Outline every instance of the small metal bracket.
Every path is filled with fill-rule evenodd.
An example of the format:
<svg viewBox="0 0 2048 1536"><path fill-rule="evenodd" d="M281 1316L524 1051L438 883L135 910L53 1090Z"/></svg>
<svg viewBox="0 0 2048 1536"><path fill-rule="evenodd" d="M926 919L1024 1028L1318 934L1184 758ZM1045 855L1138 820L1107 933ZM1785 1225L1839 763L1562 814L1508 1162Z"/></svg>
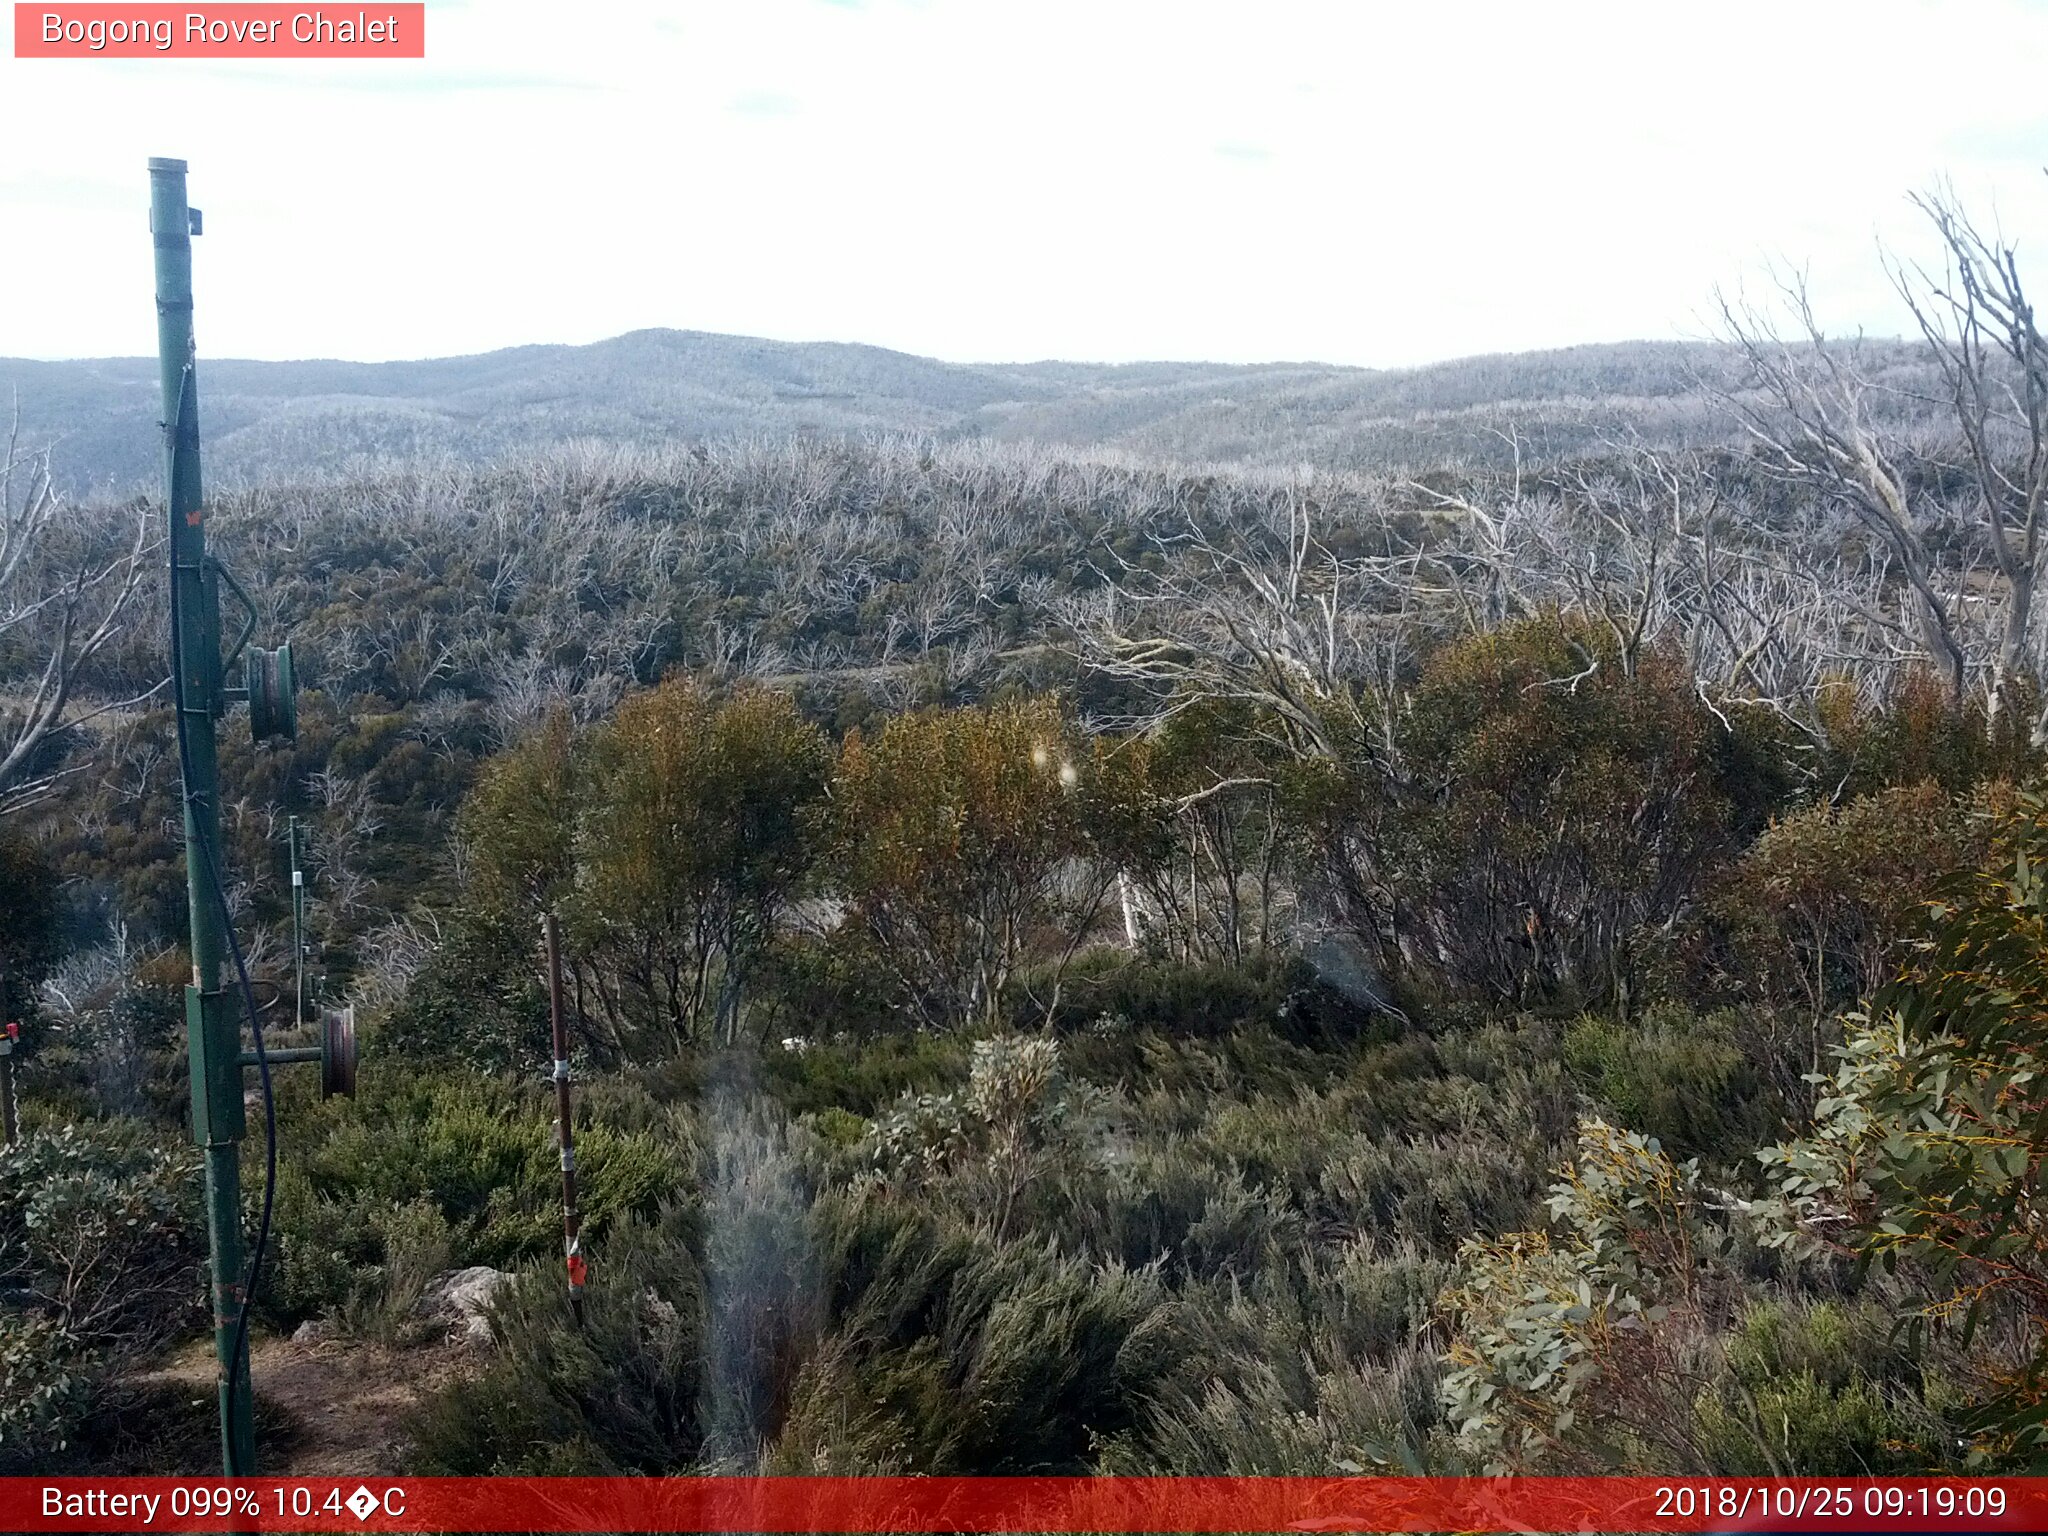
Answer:
<svg viewBox="0 0 2048 1536"><path fill-rule="evenodd" d="M225 564L210 554L207 559L214 573L241 605L245 614L245 622L235 641L221 661L221 670L224 675L231 669L256 629L259 618L259 610L253 600Z"/></svg>
<svg viewBox="0 0 2048 1536"><path fill-rule="evenodd" d="M203 235L203 217L200 209L187 206L187 229L181 233L186 237ZM157 230L155 223L155 212L153 208L150 215L150 230L153 235L161 235L166 232Z"/></svg>

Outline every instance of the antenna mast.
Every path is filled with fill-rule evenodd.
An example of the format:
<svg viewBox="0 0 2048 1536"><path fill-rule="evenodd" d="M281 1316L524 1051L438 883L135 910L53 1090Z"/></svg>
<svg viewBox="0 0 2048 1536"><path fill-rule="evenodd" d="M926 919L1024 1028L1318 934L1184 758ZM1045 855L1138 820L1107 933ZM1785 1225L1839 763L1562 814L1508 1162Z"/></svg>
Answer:
<svg viewBox="0 0 2048 1536"><path fill-rule="evenodd" d="M207 556L200 466L196 357L192 326L191 237L201 230L201 214L187 203L185 161L153 158L149 161L165 452L165 493L171 560L173 701L181 742L192 978L185 991L194 1139L204 1149L213 1319L220 1370L218 1393L224 1469L230 1476L254 1471L254 1441L247 1361L234 1347L243 1307L239 1145L245 1131L240 1029L220 982L225 933L212 886L220 858L216 722L225 707L219 633L218 568Z"/></svg>
<svg viewBox="0 0 2048 1536"><path fill-rule="evenodd" d="M149 162L164 443L164 485L170 559L171 680L183 795L192 975L185 994L194 1141L204 1149L209 1234L210 1290L220 1375L218 1386L223 1469L231 1477L254 1472L253 1416L249 1381L239 1156L245 1129L245 1069L260 1066L267 1096L269 1065L318 1060L325 1093L354 1092L355 1058L352 1010L323 1019L320 1046L266 1052L240 951L229 930L220 835L217 723L233 702L247 701L253 737L295 737L296 695L290 646L267 650L248 645L259 618L255 603L207 547L201 471L191 275L191 238L201 233L201 213L188 204L184 160L152 158ZM223 986L222 961L234 955L257 1051L243 1052L239 1015ZM223 586L242 608L243 624L223 656L220 599ZM303 905L295 878L294 935L299 939ZM241 684L226 682L237 660L244 662ZM303 958L299 1015L304 1016Z"/></svg>

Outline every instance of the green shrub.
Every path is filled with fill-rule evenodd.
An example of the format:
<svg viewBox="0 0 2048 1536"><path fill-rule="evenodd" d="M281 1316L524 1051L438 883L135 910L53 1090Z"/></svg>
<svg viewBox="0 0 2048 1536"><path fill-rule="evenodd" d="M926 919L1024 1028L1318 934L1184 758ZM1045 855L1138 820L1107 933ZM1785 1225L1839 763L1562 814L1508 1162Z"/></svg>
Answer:
<svg viewBox="0 0 2048 1536"><path fill-rule="evenodd" d="M575 814L573 894L566 900L567 937L578 975L604 996L604 1031L629 1059L648 1059L684 1043L737 1040L741 999L754 983L769 941L821 848L809 823L824 793L832 752L821 730L801 717L789 695L744 685L722 698L697 681L674 674L654 689L631 695L593 736L585 765L587 789ZM556 842L542 856L560 857Z"/></svg>
<svg viewBox="0 0 2048 1536"><path fill-rule="evenodd" d="M8 975L7 1018L31 1022L35 1011L32 1005L39 984L64 953L60 923L62 908L60 873L47 850L11 828L0 826L0 964Z"/></svg>
<svg viewBox="0 0 2048 1536"><path fill-rule="evenodd" d="M1701 1015L1673 1004L1652 1008L1639 1022L1623 1023L1595 1015L1583 1015L1568 1028L1563 1041L1564 1060L1581 1089L1606 1110L1613 1122L1653 1136L1677 1158L1703 1157L1726 1165L1745 1159L1783 1123L1784 1111L1736 1042L1742 1021L1731 1010Z"/></svg>
<svg viewBox="0 0 2048 1536"><path fill-rule="evenodd" d="M1580 1123L1575 1158L1561 1167L1547 1203L1557 1232L1538 1230L1471 1239L1459 1250L1459 1273L1441 1302L1456 1331L1445 1357L1442 1403L1465 1451L1494 1469L1600 1469L1621 1461L1687 1472L1705 1471L1701 1431L1688 1405L1712 1380L1711 1320L1731 1280L1722 1262L1728 1231L1706 1210L1695 1164L1677 1165L1650 1139L1589 1118Z"/></svg>
<svg viewBox="0 0 2048 1536"><path fill-rule="evenodd" d="M817 1206L821 1250L828 1264L831 1334L840 1342L825 1381L807 1382L805 1426L815 1441L819 1420L867 1426L865 1444L894 1446L893 1457L908 1470L936 1473L1076 1473L1088 1470L1090 1447L1098 1437L1127 1428L1164 1363L1164 1325L1169 1306L1157 1269L1098 1264L1034 1240L1008 1242L890 1203L832 1198ZM871 1420L870 1410L891 1422L886 1432Z"/></svg>
<svg viewBox="0 0 2048 1536"><path fill-rule="evenodd" d="M869 1136L873 1127L869 1120L835 1105L803 1117L804 1122L825 1145L837 1152L850 1152Z"/></svg>
<svg viewBox="0 0 2048 1536"><path fill-rule="evenodd" d="M2048 802L2029 792L2000 820L1991 856L1980 871L1954 885L1910 967L1849 1021L1806 1135L1758 1153L1775 1191L1752 1208L1778 1245L1793 1254L1835 1252L1901 1277L1912 1289L1905 1315L1914 1336L1960 1318L1967 1339L1981 1322L2002 1322L2008 1348L1982 1371L1980 1413L1971 1421L1975 1454L1991 1460L2039 1457L2048 1444L2048 1243L2030 1212L2048 1160L2048 893L2039 874L2048 857Z"/></svg>
<svg viewBox="0 0 2048 1536"><path fill-rule="evenodd" d="M129 1121L93 1122L32 1131L0 1153L0 1462L28 1470L38 1455L62 1446L90 1410L108 1377L198 1321L205 1288L198 1262L201 1245L196 1157L188 1149L163 1147L145 1128Z"/></svg>
<svg viewBox="0 0 2048 1536"><path fill-rule="evenodd" d="M1290 1096L1297 1090L1329 1081L1343 1071L1346 1059L1336 1053L1319 1053L1284 1040L1271 1028L1257 1025L1209 1039L1178 1037L1154 1029L1132 1030L1127 1022L1112 1018L1062 1040L1076 1076L1102 1083L1128 1083L1158 1094L1189 1096L1209 1101L1261 1095Z"/></svg>
<svg viewBox="0 0 2048 1536"><path fill-rule="evenodd" d="M1543 1186L1541 1161L1525 1146L1477 1135L1461 1139L1352 1140L1333 1154L1318 1178L1318 1209L1342 1230L1393 1243L1405 1243L1431 1254L1448 1255L1471 1234L1505 1231L1526 1220Z"/></svg>
<svg viewBox="0 0 2048 1536"><path fill-rule="evenodd" d="M191 1149L166 1147L133 1121L97 1121L32 1132L0 1153L0 1288L89 1349L118 1356L145 1349L168 1338L190 1321L205 1291L195 1264L201 1251L198 1161Z"/></svg>
<svg viewBox="0 0 2048 1536"><path fill-rule="evenodd" d="M1909 669L1876 709L1862 705L1855 684L1845 680L1820 692L1820 717L1825 734L1824 760L1814 766L1815 779L1851 799L1881 791L1932 782L1960 798L1976 787L1999 780L2021 782L2040 773L2042 750L2029 740L2028 724L2038 710L2039 687L2031 678L2015 678L2005 712L1995 724L1986 718L1983 696L1975 693L1959 698L1928 669Z"/></svg>
<svg viewBox="0 0 2048 1536"><path fill-rule="evenodd" d="M1107 1171L1099 1197L1078 1205L1062 1236L1101 1257L1134 1266L1160 1261L1176 1284L1216 1266L1244 1270L1279 1236L1269 1226L1283 1215L1269 1202L1260 1206L1250 1221L1239 1222L1235 1240L1227 1240L1228 1227L1220 1212L1241 1203L1245 1186L1239 1170L1216 1162L1178 1137L1157 1144L1139 1144ZM1191 1246L1190 1236L1207 1219L1203 1244ZM1298 1219L1288 1235L1300 1238Z"/></svg>
<svg viewBox="0 0 2048 1536"><path fill-rule="evenodd" d="M770 1043L789 1037L846 1036L875 1043L902 1030L904 1019L897 1005L897 985L884 958L855 924L842 924L823 936L782 932L764 949L748 1018L756 1037Z"/></svg>
<svg viewBox="0 0 2048 1536"><path fill-rule="evenodd" d="M1207 1276L1228 1273L1249 1274L1282 1261L1284 1255L1301 1247L1306 1241L1306 1227L1301 1214L1291 1203L1260 1186L1247 1184L1234 1169L1220 1187L1210 1194L1198 1219L1189 1225L1179 1250L1181 1259L1190 1275Z"/></svg>
<svg viewBox="0 0 2048 1536"><path fill-rule="evenodd" d="M1000 1025L1017 971L1036 957L1070 953L1101 910L1112 871L1091 862L1087 896L1070 901L1065 878L1095 851L1085 818L1108 767L1104 754L1086 749L1055 699L1036 698L894 716L873 734L851 731L841 747L829 801L832 878L851 906L851 917L886 965L902 1008L927 1026Z"/></svg>
<svg viewBox="0 0 2048 1536"><path fill-rule="evenodd" d="M367 1273L357 1272L335 1319L348 1334L399 1344L423 1343L437 1329L435 1324L419 1316L419 1306L430 1282L452 1266L452 1240L447 1223L438 1207L424 1199L396 1207L378 1206L371 1220L381 1258Z"/></svg>
<svg viewBox="0 0 2048 1536"><path fill-rule="evenodd" d="M903 1475L943 1461L950 1407L945 1364L935 1340L924 1338L903 1349L874 1353L859 1352L841 1336L834 1336L804 1363L792 1390L790 1413L776 1442L763 1461L765 1471L781 1475Z"/></svg>
<svg viewBox="0 0 2048 1536"><path fill-rule="evenodd" d="M1726 1339L1728 1384L1700 1404L1704 1431L1712 1446L1716 1470L1734 1476L1786 1471L1808 1476L1875 1476L1924 1474L1955 1466L1962 1395L1942 1386L1904 1347L1888 1312L1871 1303L1768 1301L1754 1303L1737 1319Z"/></svg>
<svg viewBox="0 0 2048 1536"><path fill-rule="evenodd" d="M914 1191L940 1201L1001 1238L1025 1230L1060 1231L1072 1210L1075 1182L1092 1172L1100 1096L1065 1077L1060 1043L1051 1036L1002 1034L973 1042L966 1085L949 1093L908 1096L875 1122L865 1147L868 1166L861 1177L880 1180L891 1191Z"/></svg>
<svg viewBox="0 0 2048 1536"><path fill-rule="evenodd" d="M349 1306L365 1318L385 1310L393 1260L417 1268L426 1259L393 1254L393 1238L411 1243L395 1213L411 1210L419 1223L438 1221L446 1232L421 1251L445 1252L447 1265L508 1267L559 1248L561 1187L551 1089L462 1074L436 1074L403 1064L365 1062L362 1098L318 1103L306 1083L292 1082L283 1088L274 1271L259 1301L285 1322ZM627 1215L645 1215L689 1186L696 1150L688 1114L601 1080L585 1085L577 1126L579 1194L584 1230L594 1240ZM245 1185L254 1189L261 1143L245 1142ZM638 1127L624 1130L597 1116L613 1113Z"/></svg>
<svg viewBox="0 0 2048 1536"><path fill-rule="evenodd" d="M1418 1475L1459 1470L1447 1437L1438 1426L1434 1401L1436 1366L1422 1351L1408 1351L1393 1361L1295 1370L1273 1358L1236 1356L1198 1392L1183 1388L1161 1396L1138 1431L1109 1438L1098 1463L1103 1474L1135 1476L1337 1476L1384 1472Z"/></svg>
<svg viewBox="0 0 2048 1536"><path fill-rule="evenodd" d="M1000 1473L1083 1473L1095 1439L1128 1426L1158 1366L1163 1299L1156 1270L1101 1267L1014 1244L963 1270L952 1290L938 1335L949 1359L959 1410L956 1467Z"/></svg>
<svg viewBox="0 0 2048 1536"><path fill-rule="evenodd" d="M1732 777L1728 735L1702 700L1681 658L1660 649L1624 657L1610 633L1588 621L1546 615L1451 643L1429 659L1400 720L1400 784L1373 833L1405 955L1437 986L1457 995L1512 1002L1610 998L1627 981L1633 935L1678 913L1731 845L1742 790Z"/></svg>
<svg viewBox="0 0 2048 1536"><path fill-rule="evenodd" d="M706 1330L703 1282L693 1251L695 1216L680 1209L664 1209L650 1219L622 1222L591 1267L582 1327L573 1324L563 1303L559 1263L528 1269L491 1308L495 1349L481 1374L453 1381L421 1406L409 1423L413 1470L431 1475L661 1475L694 1466L701 1446Z"/></svg>
<svg viewBox="0 0 2048 1536"><path fill-rule="evenodd" d="M783 1425L803 1359L814 1352L823 1333L828 1291L811 1216L812 1192L792 1131L771 1106L726 1104L709 1115L700 1179L703 1192L700 1266L706 1313L704 1399L700 1407L707 1455L752 1466Z"/></svg>
<svg viewBox="0 0 2048 1536"><path fill-rule="evenodd" d="M87 1415L104 1376L104 1365L81 1347L77 1338L44 1314L0 1308L0 1475L26 1475L44 1458L65 1448Z"/></svg>
<svg viewBox="0 0 2048 1536"><path fill-rule="evenodd" d="M1251 1276L1219 1278L1185 1288L1167 1323L1163 1373L1134 1428L1107 1440L1098 1469L1128 1475L1323 1475L1380 1470L1421 1472L1457 1470L1436 1403L1437 1363L1420 1344L1447 1267L1406 1250L1383 1250L1361 1241L1338 1251L1269 1264Z"/></svg>
<svg viewBox="0 0 2048 1536"><path fill-rule="evenodd" d="M146 966L75 1000L74 1008L48 1015L29 1030L33 1044L16 1079L35 1093L25 1112L46 1111L47 1123L120 1118L146 1119L169 1134L182 1131L187 1119L190 1087L184 1056L184 1015L181 989L152 983Z"/></svg>
<svg viewBox="0 0 2048 1536"><path fill-rule="evenodd" d="M1271 1032L1295 1043L1326 1046L1346 1043L1385 1027L1384 1018L1353 1006L1322 983L1301 957L1263 957L1243 965L1212 961L1190 963L1137 955L1120 949L1098 948L1078 957L1061 978L1058 1005L1049 1022L1064 1035L1079 1032L1104 1015L1122 1019L1138 1030L1150 1030L1170 1039L1222 1040L1242 1031ZM1028 968L1017 979L1020 997L1010 1016L1014 1028L1033 1027L1044 1019L1044 1009L1029 1000L1052 995L1050 983Z"/></svg>
<svg viewBox="0 0 2048 1536"><path fill-rule="evenodd" d="M1455 1267L1410 1243L1389 1245L1360 1239L1333 1252L1315 1256L1304 1266L1309 1280L1308 1294L1321 1327L1354 1358L1387 1358L1421 1341L1433 1324L1439 1298Z"/></svg>
<svg viewBox="0 0 2048 1536"><path fill-rule="evenodd" d="M1840 804L1821 804L1793 812L1773 822L1711 888L1706 906L1709 973L1700 980L1731 988L1753 1007L1822 1018L1867 996L1885 982L1905 956L1906 942L1926 927L1926 904L1957 871L1972 867L1981 859L1990 825L1982 811L2009 798L1998 786L1976 796L1952 794L1930 780L1878 790ZM1813 1070L1810 1054L1796 1070Z"/></svg>
<svg viewBox="0 0 2048 1536"><path fill-rule="evenodd" d="M1005 1242L892 1201L806 1191L800 1157L771 1123L740 1119L713 1133L707 1202L701 1211L621 1224L593 1255L588 1325L580 1333L566 1319L553 1266L536 1268L493 1310L498 1349L480 1378L446 1387L414 1425L417 1470L445 1473L730 1470L1087 1471L1096 1439L1129 1429L1163 1366L1167 1299L1157 1270L1098 1264L1031 1242Z"/></svg>
<svg viewBox="0 0 2048 1536"><path fill-rule="evenodd" d="M878 1036L864 1041L849 1038L805 1039L801 1048L768 1047L755 1067L762 1089L773 1097L793 1116L834 1108L871 1118L907 1093L931 1092L958 1081L966 1069L969 1042L954 1034L919 1031Z"/></svg>
<svg viewBox="0 0 2048 1536"><path fill-rule="evenodd" d="M1714 1459L1715 1470L1730 1475L1769 1475L1778 1466L1808 1477L1924 1475L1954 1465L1954 1457L1945 1457L1936 1438L1941 1427L1913 1401L1859 1377L1840 1387L1828 1387L1809 1371L1749 1388L1749 1400L1709 1397L1700 1403L1701 1432Z"/></svg>
<svg viewBox="0 0 2048 1536"><path fill-rule="evenodd" d="M536 956L536 930L507 909L460 909L446 926L444 937L381 1026L365 1037L365 1061L376 1055L431 1068L466 1067L484 1071L533 1070L552 1055L545 993Z"/></svg>

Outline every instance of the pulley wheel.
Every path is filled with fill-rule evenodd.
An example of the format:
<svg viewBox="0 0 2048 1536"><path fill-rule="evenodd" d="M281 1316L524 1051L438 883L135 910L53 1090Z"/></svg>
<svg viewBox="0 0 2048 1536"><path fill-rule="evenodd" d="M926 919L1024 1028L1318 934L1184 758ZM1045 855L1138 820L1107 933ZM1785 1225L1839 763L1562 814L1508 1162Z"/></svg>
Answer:
<svg viewBox="0 0 2048 1536"><path fill-rule="evenodd" d="M323 1099L339 1096L353 1098L356 1092L357 1050L353 1005L342 1009L322 1009L320 1046L321 1086Z"/></svg>
<svg viewBox="0 0 2048 1536"><path fill-rule="evenodd" d="M287 641L273 651L251 646L245 651L246 683L252 735L259 740L275 737L296 739L296 682L290 646Z"/></svg>

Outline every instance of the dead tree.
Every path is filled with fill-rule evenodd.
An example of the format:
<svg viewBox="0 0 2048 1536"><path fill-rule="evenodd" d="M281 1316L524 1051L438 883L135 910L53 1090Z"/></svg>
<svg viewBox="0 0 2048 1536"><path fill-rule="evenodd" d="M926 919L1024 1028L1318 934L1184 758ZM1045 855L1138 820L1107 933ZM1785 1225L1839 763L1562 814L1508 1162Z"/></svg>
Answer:
<svg viewBox="0 0 2048 1536"><path fill-rule="evenodd" d="M1382 672L1373 655L1396 631L1363 599L1371 581L1363 562L1340 557L1318 536L1316 510L1305 492L1290 488L1280 509L1252 519L1237 537L1204 528L1191 516L1175 531L1154 536L1158 567L1124 560L1103 571L1104 589L1086 605L1070 605L1069 621L1085 664L1112 678L1138 685L1158 702L1159 716L1206 701L1234 701L1260 710L1289 752L1303 758L1340 758L1381 718L1370 706L1368 684Z"/></svg>
<svg viewBox="0 0 2048 1536"><path fill-rule="evenodd" d="M141 702L154 688L129 698L79 708L78 690L91 664L123 633L133 600L157 547L146 510L135 511L132 529L111 536L104 519L85 524L70 517L52 482L49 449L27 450L20 445L18 408L0 466L0 659L17 677L0 700L0 816L47 799L71 770L53 760L56 739L101 714Z"/></svg>
<svg viewBox="0 0 2048 1536"><path fill-rule="evenodd" d="M2040 567L2044 501L2048 501L2048 351L2020 277L2013 248L1984 237L1951 195L1943 192L1914 199L1942 237L1947 260L1941 276L1893 267L1894 280L1935 355L1962 440L1962 464L1975 492L1977 518L2006 591L2005 611L1987 691L1994 720L2020 670L2040 671L2033 611Z"/></svg>
<svg viewBox="0 0 2048 1536"><path fill-rule="evenodd" d="M1726 721L1730 710L1760 708L1776 712L1810 736L1819 736L1819 693L1845 677L1878 693L1892 674L1921 656L1872 590L1882 591L1891 561L1880 545L1872 556L1847 549L1810 516L1778 528L1743 491L1730 492L1697 454L1652 451L1637 439L1612 441L1598 460L1555 467L1539 476L1516 475L1504 486L1457 495L1411 482L1406 488L1448 523L1440 540L1403 568L1381 562L1386 579L1404 579L1421 611L1452 617L1463 633L1483 633L1507 622L1553 612L1587 618L1608 634L1614 665L1631 674L1648 650L1665 646L1684 656L1703 701Z"/></svg>
<svg viewBox="0 0 2048 1536"><path fill-rule="evenodd" d="M1873 403L1913 404L1870 368L1866 347L1829 339L1817 322L1803 277L1783 279L1779 290L1795 336L1782 339L1774 317L1748 304L1722 299L1723 323L1748 363L1752 393L1728 396L1767 465L1782 478L1847 509L1884 550L1898 597L1925 654L1957 699L1980 687L1992 722L2010 703L2015 680L2040 668L2034 601L2039 578L2043 503L2048 499L2048 354L2010 247L1984 235L1948 192L1915 198L1942 240L1943 272L1893 263L1893 281L1913 314L1941 381L1941 396L1918 402L1940 407L1944 427L1931 443L1881 421ZM1950 519L1963 522L1969 536L1963 555L1950 554L1940 533ZM1961 507L1951 489L1958 480L1969 487Z"/></svg>

